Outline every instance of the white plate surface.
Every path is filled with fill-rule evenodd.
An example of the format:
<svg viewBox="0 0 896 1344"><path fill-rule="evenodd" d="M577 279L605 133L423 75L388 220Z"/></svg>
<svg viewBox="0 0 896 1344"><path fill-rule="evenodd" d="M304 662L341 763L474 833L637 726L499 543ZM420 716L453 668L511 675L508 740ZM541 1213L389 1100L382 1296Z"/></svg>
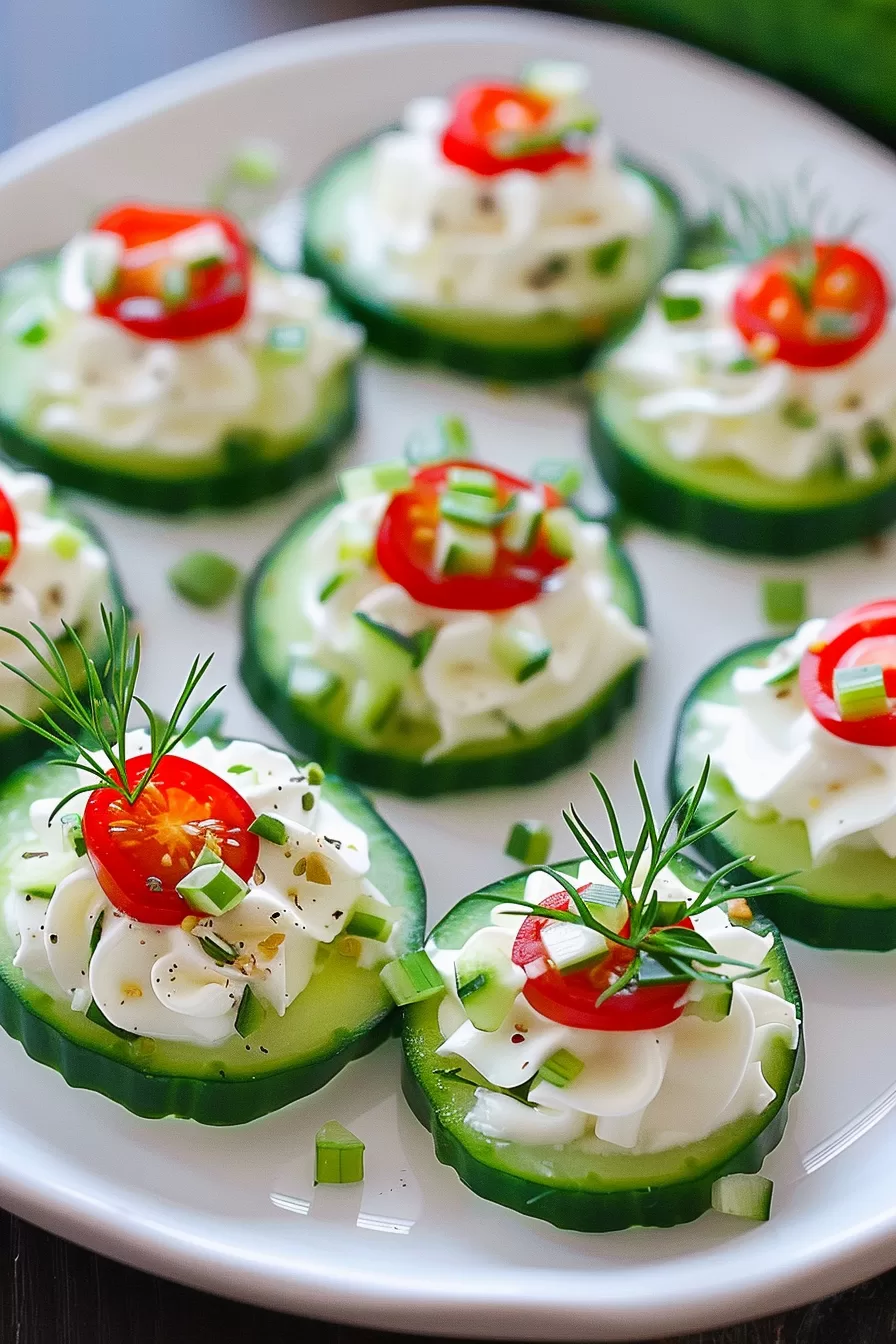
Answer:
<svg viewBox="0 0 896 1344"><path fill-rule="evenodd" d="M191 1284L276 1307L356 1323L431 1332L536 1339L633 1339L672 1334L784 1308L848 1285L896 1263L896 1177L891 1116L809 1175L803 1159L878 1097L895 1079L893 957L823 954L792 948L807 1003L808 1075L784 1143L766 1167L776 1180L776 1214L768 1226L744 1226L712 1214L685 1228L590 1237L562 1232L478 1200L434 1160L428 1136L401 1103L394 1044L348 1070L321 1094L242 1130L215 1132L184 1122L144 1122L97 1096L70 1091L56 1074L29 1061L15 1042L0 1038L0 1197L10 1209L94 1249ZM483 10L428 13L346 24L267 41L158 82L34 138L0 158L0 261L63 241L102 202L133 195L195 200L234 140L248 132L284 141L296 182L304 180L329 154L398 114L405 100L480 73L511 73L534 55L549 53L588 61L600 104L625 145L694 194L701 163L755 184L790 176L807 163L846 211L869 210L864 237L896 272L896 171L888 154L802 100L687 49L622 30L529 14ZM631 538L631 550L644 581L656 644L638 712L592 758L634 824L630 760L637 753L658 799L676 706L691 680L727 647L759 634L758 577L773 572L807 574L818 614L893 590L894 563L858 549L798 567L725 559L644 531ZM228 521L171 522L88 507L110 540L148 635L146 692L152 703L166 704L194 651L216 649L233 733L273 736L236 684L236 609L204 615L177 605L163 577L173 557L200 544L223 547L250 566L308 499L307 490ZM507 395L370 362L364 376L364 425L356 453L367 458L394 454L408 429L438 410L469 416L483 455L523 468L544 453L585 455L581 408L541 396ZM383 798L383 810L415 850L429 884L431 917L438 917L464 893L510 870L500 851L508 823L523 814L559 821L560 808L572 798L593 809L587 775L581 769L526 792L426 805ZM368 1140L368 1177L362 1189L311 1189L310 1156L318 1124L337 1116Z"/></svg>

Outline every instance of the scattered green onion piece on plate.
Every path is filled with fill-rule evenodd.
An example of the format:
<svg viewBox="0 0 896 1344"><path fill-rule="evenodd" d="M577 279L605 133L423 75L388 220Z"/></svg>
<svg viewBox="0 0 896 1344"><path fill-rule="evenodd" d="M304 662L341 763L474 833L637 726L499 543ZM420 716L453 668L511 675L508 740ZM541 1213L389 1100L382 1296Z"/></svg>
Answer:
<svg viewBox="0 0 896 1344"><path fill-rule="evenodd" d="M231 910L243 900L249 889L247 883L215 854L207 845L200 854L193 868L175 888L191 909L202 914L219 915Z"/></svg>
<svg viewBox="0 0 896 1344"><path fill-rule="evenodd" d="M244 990L237 1012L234 1025L237 1033L245 1039L259 1029L265 1020L265 1009L263 1003L253 992L251 987L247 985Z"/></svg>
<svg viewBox="0 0 896 1344"><path fill-rule="evenodd" d="M883 670L880 665L864 665L848 668L838 667L834 673L834 698L842 718L848 722L887 715L890 711Z"/></svg>
<svg viewBox="0 0 896 1344"><path fill-rule="evenodd" d="M415 430L406 442L405 455L409 464L415 468L453 459L470 457L472 450L472 440L467 424L458 415L439 416L432 426Z"/></svg>
<svg viewBox="0 0 896 1344"><path fill-rule="evenodd" d="M64 523L53 535L50 540L50 547L57 556L64 560L70 560L76 558L82 549L84 538L82 533L78 529ZM1 538L7 534L0 534Z"/></svg>
<svg viewBox="0 0 896 1344"><path fill-rule="evenodd" d="M283 168L283 156L278 146L272 142L259 140L244 143L237 147L230 160L228 170L230 178L241 185L257 188L264 188L276 185L282 176Z"/></svg>
<svg viewBox="0 0 896 1344"><path fill-rule="evenodd" d="M269 814L263 813L255 818L248 828L250 832L276 845L284 845L288 837L286 826L282 820Z"/></svg>
<svg viewBox="0 0 896 1344"><path fill-rule="evenodd" d="M585 1064L571 1051L561 1048L548 1058L538 1071L537 1078L558 1087L565 1087L581 1073Z"/></svg>
<svg viewBox="0 0 896 1344"><path fill-rule="evenodd" d="M386 964L380 971L380 977L397 1005L401 1007L424 1000L444 992L444 982L425 950L421 949L407 954Z"/></svg>
<svg viewBox="0 0 896 1344"><path fill-rule="evenodd" d="M762 582L761 593L763 614L766 621L771 625L794 626L799 625L806 617L806 584L801 580L767 579Z"/></svg>
<svg viewBox="0 0 896 1344"><path fill-rule="evenodd" d="M411 482L411 473L407 462L403 459L394 459L373 464L351 468L341 473L339 479L340 488L345 500L350 502L381 493L391 493L407 488Z"/></svg>
<svg viewBox="0 0 896 1344"><path fill-rule="evenodd" d="M582 471L575 462L553 459L542 459L535 464L531 474L532 481L550 485L564 498L569 498L580 489L582 482Z"/></svg>
<svg viewBox="0 0 896 1344"><path fill-rule="evenodd" d="M174 591L185 600L196 606L210 608L225 602L234 592L240 577L239 570L231 561L214 552L198 550L184 556L172 566L168 573L168 580Z"/></svg>
<svg viewBox="0 0 896 1344"><path fill-rule="evenodd" d="M762 1222L769 1221L773 1192L773 1182L768 1178L758 1174L734 1173L720 1178L714 1182L712 1189L712 1208L718 1212Z"/></svg>
<svg viewBox="0 0 896 1344"><path fill-rule="evenodd" d="M364 1180L364 1160L365 1144L338 1121L329 1121L318 1130L315 1140L315 1184L354 1184Z"/></svg>
<svg viewBox="0 0 896 1344"><path fill-rule="evenodd" d="M527 867L546 863L552 844L552 833L549 827L542 822L529 820L516 822L510 829L505 846L505 853Z"/></svg>

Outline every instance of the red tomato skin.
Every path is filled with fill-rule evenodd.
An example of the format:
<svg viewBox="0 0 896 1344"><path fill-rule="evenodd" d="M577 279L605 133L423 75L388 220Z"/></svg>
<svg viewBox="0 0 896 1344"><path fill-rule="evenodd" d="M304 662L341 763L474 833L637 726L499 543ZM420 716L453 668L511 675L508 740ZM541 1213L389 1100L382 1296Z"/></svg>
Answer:
<svg viewBox="0 0 896 1344"><path fill-rule="evenodd" d="M514 104L526 120L528 129L536 130L549 114L552 106L550 100L529 90L509 85L480 84L467 85L459 90L454 99L453 117L442 136L442 153L447 160L481 177L494 177L510 171L526 171L542 175L562 166L585 167L589 160L587 154L577 153L560 146L510 158L496 153L489 145L489 137L499 130L494 111L502 103Z"/></svg>
<svg viewBox="0 0 896 1344"><path fill-rule="evenodd" d="M797 261L793 249L775 252L751 266L735 295L732 310L733 321L749 345L758 338L774 338L778 347L771 357L798 368L816 369L836 367L849 362L870 345L879 334L886 320L889 304L887 286L881 271L865 253L844 244L816 242L813 246L818 273L813 287L813 306L856 315L862 319L860 329L854 336L822 338L809 332L810 310L796 323L778 324L766 310L777 299L793 299L795 292L786 277L787 266ZM826 278L842 267L853 273L862 291L860 304L850 306L828 297L819 302Z"/></svg>
<svg viewBox="0 0 896 1344"><path fill-rule="evenodd" d="M197 814L207 807L219 826L206 825L205 829L222 838L222 858L246 882L252 877L258 858L259 838L247 830L256 817L252 808L231 785L200 764L172 755L163 757L154 771L152 782L131 809L115 790L102 786L89 795L83 817L83 832L87 854L102 890L113 905L129 918L152 925L176 925L193 912L175 888L205 845L202 830L198 827L189 835L181 828L183 862L167 869L146 851L160 848L147 833L152 815L171 816L162 809L152 810L157 797L170 804L172 790L188 803L192 798ZM148 753L127 761L128 782L132 785L140 779L152 759ZM129 821L137 833L134 856L129 855L124 841ZM161 880L162 890L149 890L147 877ZM149 799L146 794L153 788L157 792ZM236 845L226 843L236 838Z"/></svg>
<svg viewBox="0 0 896 1344"><path fill-rule="evenodd" d="M412 487L395 495L388 506L379 529L376 549L377 561L387 578L400 585L416 602L436 608L450 610L495 611L508 610L537 598L547 577L567 563L553 555L541 540L524 558L500 548L494 571L489 576L466 575L444 576L433 574L422 549L414 547L412 510L427 506L435 510L439 491L452 467L469 467L469 461L457 460L423 468L416 473ZM496 476L503 496L534 487L529 482L503 471L487 467ZM562 503L560 495L549 485L537 487L543 490L546 508L556 507Z"/></svg>
<svg viewBox="0 0 896 1344"><path fill-rule="evenodd" d="M18 516L11 501L5 492L0 489L0 532L8 533L11 539L10 551L9 555L0 557L0 579L6 573L17 556L19 545L19 537Z"/></svg>
<svg viewBox="0 0 896 1344"><path fill-rule="evenodd" d="M129 316L123 307L129 298L139 297L134 293L116 293L96 301L95 310L98 315L111 319L136 335L149 339L183 342L197 340L233 329L243 320L248 305L251 277L251 255L239 224L228 215L212 211L172 210L128 202L101 216L94 226L95 231L112 233L121 237L128 249L159 241L196 224L211 222L220 226L234 254L228 263L210 267L199 282L200 292L180 308L152 317ZM158 297L155 293L140 297Z"/></svg>
<svg viewBox="0 0 896 1344"><path fill-rule="evenodd" d="M896 747L896 707L887 714L861 720L843 720L834 697L833 684L834 673L846 653L860 640L896 635L896 599L884 599L855 607L837 616L825 627L816 645L810 646L801 660L799 675L800 691L807 706L821 726L838 738L867 746ZM885 683L888 695L896 697L896 668L886 668Z"/></svg>

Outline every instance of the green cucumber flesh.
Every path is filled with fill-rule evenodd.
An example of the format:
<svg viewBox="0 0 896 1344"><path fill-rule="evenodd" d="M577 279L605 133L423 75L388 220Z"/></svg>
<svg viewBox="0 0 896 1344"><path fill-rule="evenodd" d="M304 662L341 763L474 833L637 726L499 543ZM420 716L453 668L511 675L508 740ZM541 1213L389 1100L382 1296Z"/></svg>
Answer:
<svg viewBox="0 0 896 1344"><path fill-rule="evenodd" d="M428 763L422 757L437 741L437 726L394 713L376 735L365 732L358 722L349 728L346 711L354 692L341 685L324 699L299 699L289 693L292 647L308 642L311 633L295 602L295 576L303 569L305 545L337 501L332 500L296 521L261 561L245 591L241 674L256 705L291 743L329 769L362 783L422 797L449 791L531 783L580 760L598 738L606 734L635 699L638 665L628 668L583 709L534 733L470 743ZM643 602L636 575L624 553L610 542L609 561L615 603L639 626L645 622Z"/></svg>
<svg viewBox="0 0 896 1344"><path fill-rule="evenodd" d="M493 1140L471 1129L464 1121L475 1100L470 1086L445 1075L453 1060L435 1053L443 1038L438 1025L438 1002L430 1000L410 1006L404 1014L405 1094L416 1115L431 1130L438 1160L455 1168L462 1181L482 1197L571 1230L601 1232L637 1226L668 1226L696 1219L712 1206L712 1189L717 1179L735 1172L756 1172L783 1135L789 1102L801 1082L804 1059L802 1037L795 1051L779 1036L771 1041L762 1059L763 1074L777 1095L761 1115L744 1117L687 1146L646 1154L587 1152L579 1144L532 1146ZM442 948L461 948L472 933L488 924L493 906L522 897L527 874L522 872L461 901L434 929L431 938ZM768 958L771 979L778 981L801 1019L800 995L782 941L768 920L759 916L751 926L758 934L775 933L775 942ZM690 888L698 890L706 875L697 863L678 857L674 870ZM559 864L560 870L574 875L578 864ZM475 1077L475 1071L465 1064L463 1075Z"/></svg>
<svg viewBox="0 0 896 1344"><path fill-rule="evenodd" d="M896 862L879 849L862 850L860 863L855 852L845 848L832 860L814 867L805 826L801 821L752 820L726 779L712 772L694 825L739 808L732 820L699 843L698 849L711 863L721 865L743 857L741 880L749 880L774 873L796 871L798 875L787 883L801 888L802 895L770 895L756 902L785 934L816 947L886 951L896 948ZM701 706L734 703L732 676L738 667L760 665L781 642L776 639L766 639L735 650L708 670L693 687L682 708L669 769L669 795L676 798L698 780L706 753L698 735ZM748 864L744 856L756 856Z"/></svg>
<svg viewBox="0 0 896 1344"><path fill-rule="evenodd" d="M345 261L345 214L350 202L369 187L372 158L369 142L348 151L329 164L308 189L305 200L304 269L326 281L336 301L366 326L371 343L400 358L438 364L482 378L504 381L543 380L576 376L588 366L598 342L632 323L657 280L676 264L683 245L684 227L680 201L663 181L630 163L625 170L649 185L656 205L655 225L644 245L633 240L625 259L646 247L650 280L643 292L621 293L614 309L586 315L547 310L533 316L517 316L458 308L403 304L397 307L375 289L369 278L352 270Z"/></svg>
<svg viewBox="0 0 896 1344"><path fill-rule="evenodd" d="M467 949L457 959L455 966L456 987L459 998L469 1019L478 1030L493 1031L498 1029L512 1007L520 989L520 976L516 967L512 966L505 955L496 953L486 945Z"/></svg>
<svg viewBox="0 0 896 1344"><path fill-rule="evenodd" d="M31 1057L58 1070L70 1085L99 1092L148 1119L173 1115L216 1126L246 1123L319 1089L347 1064L375 1047L391 1033L393 1002L375 969L363 969L332 944L318 952L321 968L281 1018L270 1008L245 1040L236 1034L222 1044L209 1047L166 1041L126 1041L30 984L12 964L15 949L4 920L0 920L0 1025L22 1044ZM323 796L368 834L370 845L370 878L394 908L404 912L397 955L420 945L425 915L425 894L416 863L401 841L353 786L328 774L322 788ZM22 851L31 801L61 794L69 774L40 760L0 785L0 811L4 840L0 858L0 892L8 885L9 866Z"/></svg>
<svg viewBox="0 0 896 1344"><path fill-rule="evenodd" d="M604 365L600 372L591 423L591 451L608 486L625 509L667 531L689 535L715 546L743 553L785 556L810 554L880 533L896 520L896 453L892 454L872 478L859 480L846 478L832 470L819 471L798 482L775 481L732 459L689 462L677 460L663 445L660 426L639 420L634 412L639 393L635 380Z"/></svg>
<svg viewBox="0 0 896 1344"><path fill-rule="evenodd" d="M22 345L6 333L4 319L24 301L23 286L15 281L15 271L35 272L29 282L35 293L48 294L55 284L55 259L37 258L0 273L0 446L12 459L50 476L57 484L81 490L131 508L173 514L196 510L236 508L281 491L327 464L335 451L353 432L356 421L355 369L352 362L334 369L322 381L313 415L291 435L273 435L257 429L233 427L211 453L176 456L143 449L115 451L75 437L50 439L40 433L30 410L31 390L43 356L43 347ZM273 377L273 370L260 369L261 380Z"/></svg>

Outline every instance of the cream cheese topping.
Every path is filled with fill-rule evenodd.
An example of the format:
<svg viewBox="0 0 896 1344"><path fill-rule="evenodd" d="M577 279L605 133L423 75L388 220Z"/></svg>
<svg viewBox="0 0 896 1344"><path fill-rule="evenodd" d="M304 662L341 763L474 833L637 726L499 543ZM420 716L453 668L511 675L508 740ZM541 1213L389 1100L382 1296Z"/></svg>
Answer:
<svg viewBox="0 0 896 1344"><path fill-rule="evenodd" d="M563 1088L539 1079L529 1089L528 1104L481 1086L465 1122L493 1139L535 1145L583 1142L642 1152L658 1151L700 1140L726 1123L762 1112L776 1095L763 1076L761 1062L771 1036L777 1035L795 1049L800 1028L792 1005L770 986L766 975L734 984L731 1011L724 1020L712 1022L688 1014L657 1030L625 1032L591 1031L557 1024L532 1009L521 992L501 1026L494 1032L478 1031L468 1020L456 992L454 965L460 952L438 949L431 942L427 948L447 987L438 1015L444 1041L437 1053L465 1060L493 1086L508 1089L536 1080L539 1069L557 1050L568 1050L585 1065L575 1079ZM721 955L760 967L773 942L731 922L719 906L695 917L694 925ZM508 960L523 917L500 905L492 913L493 924L474 933L465 945L468 951L475 940L488 939L492 953L501 945ZM545 873L532 873L526 881L525 900L537 903L556 890L556 883ZM694 899L694 894L666 870L657 883L662 899ZM602 880L592 862L586 861L579 866L577 885ZM696 984L683 992L694 998L702 989Z"/></svg>
<svg viewBox="0 0 896 1344"><path fill-rule="evenodd" d="M665 448L679 460L735 459L764 476L783 481L797 481L835 463L852 478L872 478L879 469L872 449L874 428L896 435L896 326L890 323L867 349L842 366L818 370L798 369L777 360L755 362L731 316L732 299L748 268L742 265L724 265L700 271L682 270L668 275L660 285L660 296L698 298L703 310L694 319L669 321L664 315L661 298L653 302L640 326L611 356L607 368L632 378L638 390L636 417L657 428Z"/></svg>
<svg viewBox="0 0 896 1344"><path fill-rule="evenodd" d="M412 719L436 723L440 737L426 757L432 759L470 741L503 737L515 729L528 733L582 709L627 668L644 657L649 647L648 636L614 603L606 553L607 532L600 523L579 523L573 560L553 577L537 599L506 613L456 611L427 607L417 602L373 565L358 566L352 577L324 600L319 596L328 578L346 565L338 557L342 537L355 532L373 539L390 497L384 494L338 504L316 530L303 570L297 577L297 602L312 631L310 642L294 650L351 682L364 675L354 614L357 610L409 637L423 629L436 629L435 638L421 666L404 686L399 711ZM520 684L494 657L491 634L504 623L520 626L547 641L552 651L545 669Z"/></svg>
<svg viewBox="0 0 896 1344"><path fill-rule="evenodd" d="M35 845L15 865L5 907L6 923L18 947L14 963L30 981L78 1011L85 1011L93 1000L113 1025L143 1037L211 1045L225 1041L234 1033L236 1012L245 986L281 1017L304 990L319 967L319 952L341 934L359 902L385 904L385 899L369 879L368 841L365 832L341 814L284 754L254 743L235 741L220 749L207 738L175 752L208 767L244 796L255 811L280 817L289 833L285 846L261 838L256 873L245 899L224 915L201 918L194 928L149 925L130 918L109 904L87 859L76 856L58 816L49 822L56 799L40 799L30 810ZM397 923L384 944L358 938L359 964L373 967L391 958ZM219 965L203 948L199 939L212 932L235 947L240 955L233 965ZM57 883L49 901L29 893L36 874L48 863ZM324 862L330 883L319 884L295 869L313 852ZM129 734L129 757L148 748L146 734ZM102 915L101 935L91 955L91 938ZM77 813L83 797L66 806L66 813ZM232 765L250 766L245 772L229 773Z"/></svg>

